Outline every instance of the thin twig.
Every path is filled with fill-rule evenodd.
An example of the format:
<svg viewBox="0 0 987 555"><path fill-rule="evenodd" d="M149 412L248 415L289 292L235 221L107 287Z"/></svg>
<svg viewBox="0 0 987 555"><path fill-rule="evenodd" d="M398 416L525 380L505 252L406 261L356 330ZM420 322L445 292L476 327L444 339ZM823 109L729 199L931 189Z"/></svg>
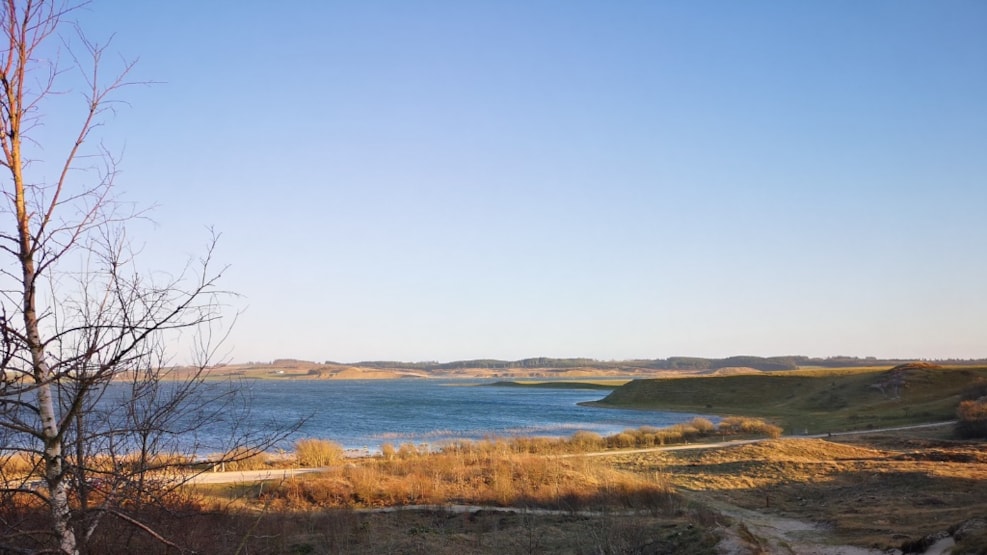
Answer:
<svg viewBox="0 0 987 555"><path fill-rule="evenodd" d="M113 509L109 509L108 512L140 529L158 541L181 552L179 553L185 552L185 550L176 544L168 540L156 532L148 526L125 514Z"/></svg>

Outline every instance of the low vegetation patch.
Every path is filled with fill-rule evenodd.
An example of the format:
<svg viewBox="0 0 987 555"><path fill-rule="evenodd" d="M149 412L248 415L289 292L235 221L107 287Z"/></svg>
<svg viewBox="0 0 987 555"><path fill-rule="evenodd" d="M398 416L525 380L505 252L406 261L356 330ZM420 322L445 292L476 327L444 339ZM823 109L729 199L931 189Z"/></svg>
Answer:
<svg viewBox="0 0 987 555"><path fill-rule="evenodd" d="M961 396L961 401L957 409L957 415L958 421L956 430L958 435L963 438L987 438L987 379L978 379L965 388Z"/></svg>
<svg viewBox="0 0 987 555"><path fill-rule="evenodd" d="M789 434L812 434L876 428L954 420L961 395L987 380L987 367L941 367L925 364L908 364L889 369L862 368L801 370L747 375L713 376L636 380L618 388L596 405L741 415L768 419L783 427Z"/></svg>
<svg viewBox="0 0 987 555"><path fill-rule="evenodd" d="M957 432L960 437L965 438L987 438L987 398L984 398L976 400L962 401L957 410L958 421L957 426Z"/></svg>
<svg viewBox="0 0 987 555"><path fill-rule="evenodd" d="M738 507L745 511L755 511L758 519L770 527L772 518L795 519L808 525L823 523L818 541L890 550L921 543L925 538L947 533L987 513L987 459L982 442L966 442L949 439L950 426L938 427L938 437L923 439L907 430L894 434L847 436L838 440L790 439L713 449L618 455L612 458L616 468L632 473L664 472L673 488L690 500L713 507ZM966 526L964 539L976 549L962 553L987 552L987 543L971 523ZM776 545L761 536L761 545ZM789 546L790 552L801 552L798 546Z"/></svg>
<svg viewBox="0 0 987 555"><path fill-rule="evenodd" d="M475 457L450 453L439 453L416 459L399 459L387 462L367 461L324 473L319 476L287 481L269 488L258 495L258 499L275 509L356 508L455 504L506 507L533 507L570 510L617 508L661 512L675 503L675 496L661 476L644 477L612 470L600 465L574 459L564 460L530 456L513 456L502 458Z"/></svg>
<svg viewBox="0 0 987 555"><path fill-rule="evenodd" d="M295 446L295 456L299 465L309 467L324 467L339 463L343 459L344 451L340 445L334 442L328 440L307 438L296 441Z"/></svg>

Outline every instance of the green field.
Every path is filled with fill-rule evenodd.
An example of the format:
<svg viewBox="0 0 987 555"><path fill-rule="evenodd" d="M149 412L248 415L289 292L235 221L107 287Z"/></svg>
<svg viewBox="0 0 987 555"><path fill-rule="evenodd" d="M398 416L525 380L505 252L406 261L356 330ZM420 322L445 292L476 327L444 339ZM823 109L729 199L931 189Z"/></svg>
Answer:
<svg viewBox="0 0 987 555"><path fill-rule="evenodd" d="M787 434L811 434L890 427L953 420L962 393L978 381L987 380L987 367L924 367L920 366L881 368L818 369L728 376L711 376L636 380L616 389L596 405L626 408L676 410L711 414L753 416L768 419L782 426Z"/></svg>

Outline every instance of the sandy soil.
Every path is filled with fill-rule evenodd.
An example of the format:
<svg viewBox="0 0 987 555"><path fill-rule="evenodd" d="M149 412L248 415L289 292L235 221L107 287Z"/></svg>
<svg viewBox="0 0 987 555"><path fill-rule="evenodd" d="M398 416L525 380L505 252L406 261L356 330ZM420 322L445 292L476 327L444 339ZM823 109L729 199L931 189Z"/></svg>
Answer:
<svg viewBox="0 0 987 555"><path fill-rule="evenodd" d="M730 519L732 523L722 525L718 531L723 538L717 547L718 551L725 555L791 554L792 555L884 555L887 551L842 544L834 544L825 526L818 524L753 511L704 498L702 503Z"/></svg>

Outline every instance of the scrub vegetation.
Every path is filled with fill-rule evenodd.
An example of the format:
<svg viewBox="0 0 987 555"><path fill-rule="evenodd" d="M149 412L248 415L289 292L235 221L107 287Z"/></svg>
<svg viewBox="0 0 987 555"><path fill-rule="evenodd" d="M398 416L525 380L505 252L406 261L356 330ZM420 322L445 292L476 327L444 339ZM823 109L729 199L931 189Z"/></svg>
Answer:
<svg viewBox="0 0 987 555"><path fill-rule="evenodd" d="M960 400L973 401L969 409L969 417L976 421L976 400L987 393L984 382L987 378L987 366L940 367L925 363L910 363L888 368L814 369L726 376L636 380L617 388L597 405L629 408L678 410L722 414L739 414L767 419L784 428L788 434L818 434L956 420Z"/></svg>
<svg viewBox="0 0 987 555"><path fill-rule="evenodd" d="M435 451L414 444L384 445L376 456L349 459L333 442L318 438L299 441L294 453L240 458L237 467L270 470L304 464L324 467L321 471L282 479L160 488L154 504L135 497L129 512L148 529L110 518L87 543L94 552L207 553L605 553L853 553L868 549L921 553L939 541L954 542L957 553L983 553L987 548L987 462L982 439L961 437L963 421L955 421L957 412L977 423L982 413L968 408L983 398L983 368L941 369L920 366L880 371L807 372L793 378L827 379L861 412L875 404L871 389L888 396L896 383L900 402L912 399L932 408L934 394L953 411L941 425L885 432L863 430L812 438L779 436L780 427L765 420L740 414L766 414L771 405L729 376L706 378L704 395L735 413L715 423L702 417L667 429L640 428L605 437L582 431L568 438L523 438L452 442ZM0 519L28 530L33 521L43 521L44 507L26 490L0 509ZM4 462L4 475L30 472L32 461L17 456ZM769 395L783 390L771 382L760 389ZM869 391L865 394L852 391L851 383ZM927 391L909 396L920 385Z"/></svg>

